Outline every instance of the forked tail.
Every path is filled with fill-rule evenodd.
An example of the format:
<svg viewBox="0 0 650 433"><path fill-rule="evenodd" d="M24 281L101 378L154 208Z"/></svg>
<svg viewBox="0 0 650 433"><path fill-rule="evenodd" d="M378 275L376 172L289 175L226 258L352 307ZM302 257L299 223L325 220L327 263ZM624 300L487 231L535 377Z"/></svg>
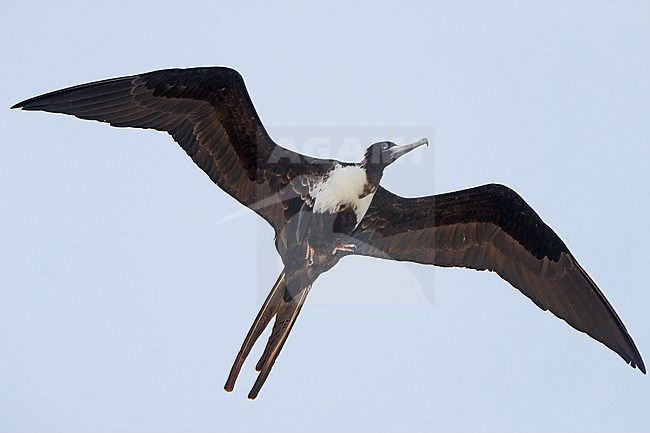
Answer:
<svg viewBox="0 0 650 433"><path fill-rule="evenodd" d="M247 357L256 341L267 326L273 317L275 317L273 329L263 353L255 368L259 373L258 377L248 396L251 400L255 399L266 380L288 336L305 301L311 286L306 287L289 301L284 300L284 293L286 289L285 273L283 270L263 304L248 333L234 362L224 388L228 392L233 391L236 380Z"/></svg>

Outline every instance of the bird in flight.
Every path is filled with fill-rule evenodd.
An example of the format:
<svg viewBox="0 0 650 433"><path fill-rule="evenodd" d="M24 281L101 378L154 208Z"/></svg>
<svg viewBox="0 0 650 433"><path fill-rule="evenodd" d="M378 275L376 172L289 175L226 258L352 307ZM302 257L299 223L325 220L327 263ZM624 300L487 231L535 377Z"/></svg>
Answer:
<svg viewBox="0 0 650 433"><path fill-rule="evenodd" d="M461 267L495 272L535 303L616 352L630 365L646 372L641 356L620 318L600 290L557 235L517 193L503 185L489 184L468 189L418 198L401 197L379 186L384 170L398 158L428 143L425 138L403 146L385 140L369 146L360 162L352 163L303 155L276 144L267 133L255 110L240 73L227 67L198 68L161 70L84 84L41 95L16 104L12 108L68 114L79 118L109 123L113 126L152 129L167 132L216 185L267 221L275 230L275 245L284 266L246 336L225 384L225 390L231 392L241 369L255 342L273 319L272 331L255 369L259 373L248 397L255 399L266 380L290 332L315 280L345 256L359 255L447 267Z"/></svg>

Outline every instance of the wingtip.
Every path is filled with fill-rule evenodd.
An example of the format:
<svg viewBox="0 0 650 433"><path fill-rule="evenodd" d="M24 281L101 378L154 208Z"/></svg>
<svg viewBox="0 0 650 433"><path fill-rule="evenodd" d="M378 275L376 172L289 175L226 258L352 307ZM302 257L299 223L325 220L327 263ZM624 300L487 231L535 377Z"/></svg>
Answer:
<svg viewBox="0 0 650 433"><path fill-rule="evenodd" d="M645 375L647 374L646 372L646 368L643 361L640 358L639 361L635 366L636 367Z"/></svg>
<svg viewBox="0 0 650 433"><path fill-rule="evenodd" d="M30 98L17 103L13 105L10 109L19 109L27 111L43 111L46 106L38 101L41 96ZM46 95L41 95L44 96Z"/></svg>
<svg viewBox="0 0 650 433"><path fill-rule="evenodd" d="M627 357L623 357L632 368L639 369L645 376L646 372L646 367L643 360L641 355L638 349L629 335L628 334L630 345L631 345L631 349L627 355Z"/></svg>
<svg viewBox="0 0 650 433"><path fill-rule="evenodd" d="M36 101L39 96L30 98L17 103L10 107L10 109L18 109L32 111L42 110L43 106Z"/></svg>

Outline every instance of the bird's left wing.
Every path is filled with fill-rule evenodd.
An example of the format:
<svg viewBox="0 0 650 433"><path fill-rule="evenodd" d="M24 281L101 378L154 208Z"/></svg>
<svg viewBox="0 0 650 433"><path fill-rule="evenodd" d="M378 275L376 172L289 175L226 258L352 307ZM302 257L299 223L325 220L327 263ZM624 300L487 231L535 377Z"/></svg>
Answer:
<svg viewBox="0 0 650 433"><path fill-rule="evenodd" d="M492 184L455 192L420 198L404 198L379 188L365 216L353 234L357 248L356 254L449 267L460 267L494 271L544 310L548 310L580 331L584 332L616 352L628 363L645 373L644 363L633 341L622 322L601 291L578 263L562 241L518 194L505 186Z"/></svg>
<svg viewBox="0 0 650 433"><path fill-rule="evenodd" d="M237 71L224 67L203 67L205 68L170 69L111 79L76 86L35 97L16 104L11 108L18 108L68 114L84 119L105 122L117 127L130 127L159 130L169 133L203 171L219 186L234 198L266 219L279 232L291 216L298 212L308 194L308 181L323 172L330 161L312 158L286 149L273 142L260 121L241 76Z"/></svg>

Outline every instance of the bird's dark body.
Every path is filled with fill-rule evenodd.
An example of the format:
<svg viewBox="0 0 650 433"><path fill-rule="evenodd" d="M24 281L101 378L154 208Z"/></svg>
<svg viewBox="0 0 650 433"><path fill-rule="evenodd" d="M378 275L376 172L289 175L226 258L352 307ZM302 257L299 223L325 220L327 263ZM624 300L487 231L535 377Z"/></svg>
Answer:
<svg viewBox="0 0 650 433"><path fill-rule="evenodd" d="M289 216L287 224L285 228L285 241L291 245L302 245L308 238L312 247L317 248L328 248L334 245L338 241L344 239L352 233L357 224L356 216L353 210L349 206L345 206L336 212L315 213L310 206L305 205L295 214ZM281 256L283 255L282 249L277 249Z"/></svg>
<svg viewBox="0 0 650 433"><path fill-rule="evenodd" d="M645 372L643 360L621 320L597 286L575 259L564 243L517 193L505 186L491 184L454 192L419 198L404 198L391 193L379 185L384 169L399 156L427 142L422 140L406 147L386 142L376 143L369 147L362 162L356 164L313 158L279 146L267 134L253 106L241 76L234 70L222 67L163 70L76 86L29 99L11 107L68 114L81 118L109 123L114 126L153 129L168 132L210 179L235 199L264 218L274 228L276 248L285 266L251 327L237 356L225 386L230 392L252 346L269 323L275 318L272 331L257 368L260 373L248 397L255 398L265 381L290 331L314 281L346 255L355 254L402 261L494 271L543 309L548 310L574 327L606 345L632 366Z"/></svg>

